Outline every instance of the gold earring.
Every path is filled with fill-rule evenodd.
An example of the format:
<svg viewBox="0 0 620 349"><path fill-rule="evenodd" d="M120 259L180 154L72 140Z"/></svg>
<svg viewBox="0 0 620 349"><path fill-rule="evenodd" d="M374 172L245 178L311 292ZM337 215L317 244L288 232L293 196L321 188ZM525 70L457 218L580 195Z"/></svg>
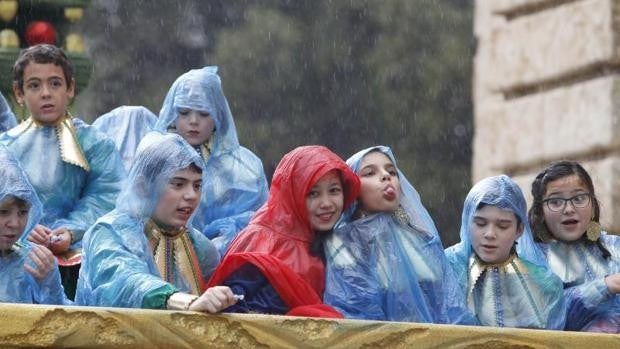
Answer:
<svg viewBox="0 0 620 349"><path fill-rule="evenodd" d="M588 225L586 232L586 237L587 235L588 240L593 241L593 242L598 240L601 234L602 229L601 225L597 222L595 221L591 221Z"/></svg>

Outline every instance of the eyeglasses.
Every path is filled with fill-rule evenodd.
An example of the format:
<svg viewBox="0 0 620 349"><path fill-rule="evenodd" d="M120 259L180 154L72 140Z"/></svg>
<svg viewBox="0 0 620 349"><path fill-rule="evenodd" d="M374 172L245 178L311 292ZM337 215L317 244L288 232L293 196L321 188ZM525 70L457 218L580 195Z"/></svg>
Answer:
<svg viewBox="0 0 620 349"><path fill-rule="evenodd" d="M546 204L549 210L556 212L560 211L564 209L568 201L570 201L574 208L582 208L587 207L591 200L591 193L582 193L584 194L579 194L567 199L563 198L549 198L542 201Z"/></svg>

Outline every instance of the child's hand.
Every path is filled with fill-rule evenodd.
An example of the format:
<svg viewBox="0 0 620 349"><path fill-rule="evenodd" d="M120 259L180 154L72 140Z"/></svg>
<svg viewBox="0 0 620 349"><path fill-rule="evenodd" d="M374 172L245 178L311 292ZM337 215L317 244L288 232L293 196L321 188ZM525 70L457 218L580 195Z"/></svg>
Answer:
<svg viewBox="0 0 620 349"><path fill-rule="evenodd" d="M53 230L49 238L49 247L52 252L56 255L66 252L70 248L72 238L69 230L65 228L61 227Z"/></svg>
<svg viewBox="0 0 620 349"><path fill-rule="evenodd" d="M604 280L608 289L610 293L615 294L616 294L620 293L620 273L616 273L618 274L613 274L606 277L605 278Z"/></svg>
<svg viewBox="0 0 620 349"><path fill-rule="evenodd" d="M37 224L27 238L27 240L36 244L47 246L49 245L49 240L52 233L52 230L45 226Z"/></svg>
<svg viewBox="0 0 620 349"><path fill-rule="evenodd" d="M54 262L55 258L49 249L43 246L39 245L34 245L28 256L35 266L33 267L27 263L23 267L37 280L40 284L43 280L55 266Z"/></svg>
<svg viewBox="0 0 620 349"><path fill-rule="evenodd" d="M208 289L197 299L191 304L188 310L215 313L227 308L232 305L234 305L237 301L231 289L226 286L216 286Z"/></svg>

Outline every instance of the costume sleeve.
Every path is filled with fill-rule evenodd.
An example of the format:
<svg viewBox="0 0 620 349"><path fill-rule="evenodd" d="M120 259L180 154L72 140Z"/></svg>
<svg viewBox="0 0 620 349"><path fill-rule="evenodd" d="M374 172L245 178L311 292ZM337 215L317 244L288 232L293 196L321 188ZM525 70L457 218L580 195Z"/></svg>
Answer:
<svg viewBox="0 0 620 349"><path fill-rule="evenodd" d="M607 301L615 297L608 290L603 278L565 289L564 293L567 304L566 329L579 331L583 328L595 318L598 308Z"/></svg>
<svg viewBox="0 0 620 349"><path fill-rule="evenodd" d="M167 308L166 304L168 299L171 295L177 291L172 285L168 284L162 286L159 288L149 291L145 294L143 299L142 308L147 309L160 309L164 310Z"/></svg>
<svg viewBox="0 0 620 349"><path fill-rule="evenodd" d="M84 186L79 199L69 214L65 218L57 220L51 228L64 227L72 231L74 240L73 248L81 241L84 233L97 219L113 209L124 178L124 171L120 157L112 141L91 129L83 132L83 146L91 169L87 174Z"/></svg>
<svg viewBox="0 0 620 349"><path fill-rule="evenodd" d="M122 231L115 231L110 224L99 222L86 233L84 241L84 252L76 298L79 305L88 305L135 308L139 308L146 304L153 304L157 302L145 302L145 296L168 286L168 292L172 290L177 291L173 286L160 278L154 263L144 234L139 234L134 226L128 226Z"/></svg>
<svg viewBox="0 0 620 349"><path fill-rule="evenodd" d="M41 282L37 282L35 278L31 275L29 275L33 291L33 298L35 303L40 304L69 305L74 304L66 296L61 281L59 270L56 264Z"/></svg>
<svg viewBox="0 0 620 349"><path fill-rule="evenodd" d="M213 243L199 232L195 230L190 230L190 236L195 252L200 264L201 271L205 280L208 280L220 261L220 254Z"/></svg>
<svg viewBox="0 0 620 349"><path fill-rule="evenodd" d="M16 118L4 96L0 92L0 132L4 132L16 126L17 124Z"/></svg>

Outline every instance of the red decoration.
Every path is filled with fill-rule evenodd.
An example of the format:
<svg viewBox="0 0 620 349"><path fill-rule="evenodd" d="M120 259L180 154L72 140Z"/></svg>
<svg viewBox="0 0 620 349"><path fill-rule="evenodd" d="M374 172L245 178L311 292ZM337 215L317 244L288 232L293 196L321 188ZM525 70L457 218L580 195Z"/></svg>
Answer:
<svg viewBox="0 0 620 349"><path fill-rule="evenodd" d="M25 39L28 45L31 46L42 43L55 45L56 41L56 32L52 24L48 22L42 21L33 21L27 26L25 34Z"/></svg>

